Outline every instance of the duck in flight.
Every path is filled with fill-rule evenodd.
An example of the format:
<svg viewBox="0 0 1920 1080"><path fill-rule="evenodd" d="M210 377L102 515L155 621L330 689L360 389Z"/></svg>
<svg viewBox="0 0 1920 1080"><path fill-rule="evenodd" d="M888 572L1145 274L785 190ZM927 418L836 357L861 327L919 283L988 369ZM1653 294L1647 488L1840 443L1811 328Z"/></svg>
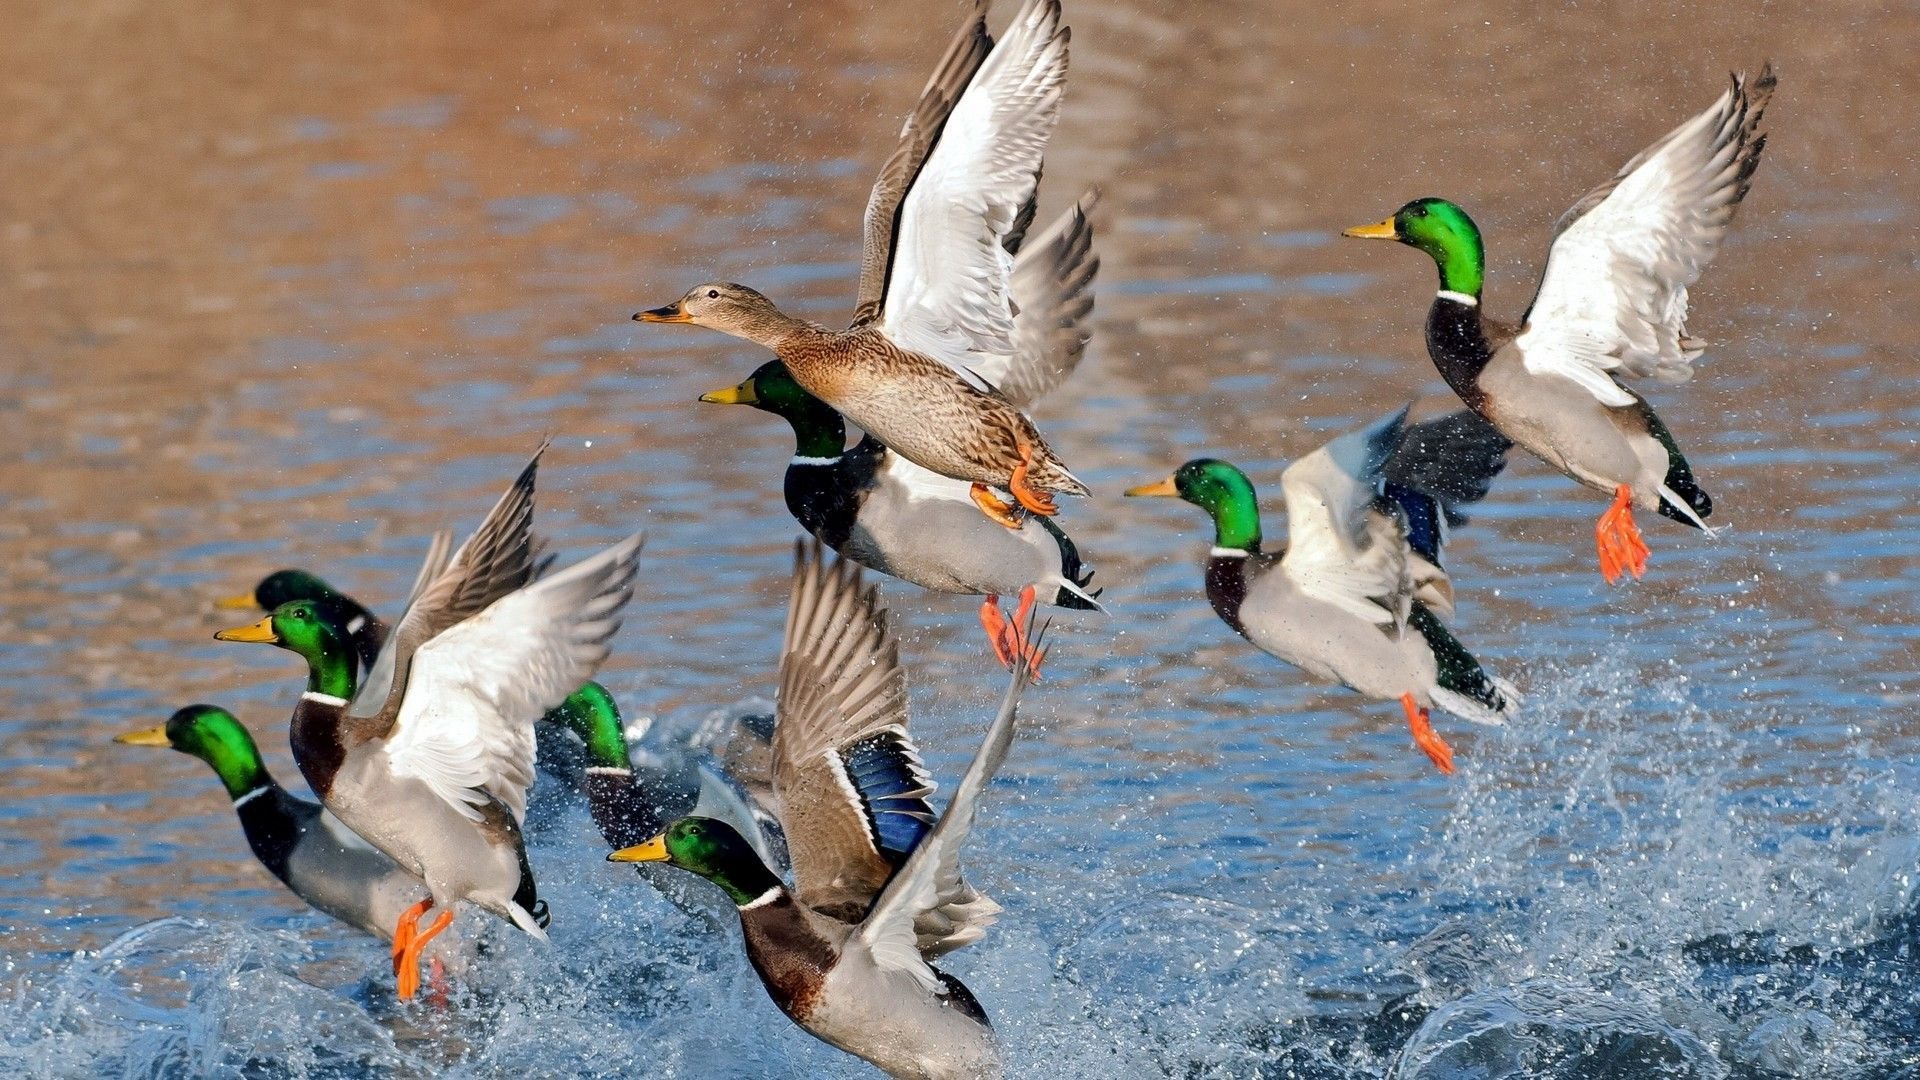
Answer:
<svg viewBox="0 0 1920 1080"><path fill-rule="evenodd" d="M982 795L1013 744L1018 703L1032 672L1023 655L979 747L943 813L936 815L929 801L935 786L908 731L908 683L887 613L850 561L826 562L817 540L797 547L782 656L773 748L773 798L791 851L794 883L789 887L729 825L701 817L680 818L655 838L608 856L615 862L665 863L699 875L719 886L737 906L747 956L776 1005L807 1032L898 1077L949 1078L999 1076L1001 1058L991 1025L977 999L960 980L932 965L937 958L981 939L1002 909L964 880L958 863Z"/></svg>
<svg viewBox="0 0 1920 1080"><path fill-rule="evenodd" d="M1465 522L1460 508L1487 495L1492 478L1503 468L1510 442L1467 409L1408 428L1406 408L1362 429L1345 434L1288 466L1281 477L1290 531L1279 551L1263 550L1257 496L1252 482L1233 464L1208 457L1190 461L1165 480L1127 490L1127 496L1174 496L1207 510L1216 531L1205 574L1206 594L1220 619L1256 647L1322 680L1337 682L1375 700L1401 702L1415 743L1442 773L1453 773L1453 751L1432 727L1429 710L1433 705L1476 723L1500 725L1517 710L1521 697L1512 685L1486 671L1444 625L1453 612L1453 588L1440 560L1448 527Z"/></svg>
<svg viewBox="0 0 1920 1080"><path fill-rule="evenodd" d="M1014 257L1004 243L1034 196L1046 143L1056 124L1066 73L1069 35L1057 0L1028 0L997 45L985 32L985 0L977 0L904 127L900 146L885 165L868 199L857 311L848 329L835 331L785 314L767 297L744 285L719 280L696 286L676 302L636 314L639 321L704 326L771 348L798 384L898 455L933 473L968 483L970 498L987 517L1013 531L1022 528L1022 512L1051 517L1058 511L1053 495L1089 495L1014 401L981 372L1016 353L1015 312L1010 292Z"/></svg>
<svg viewBox="0 0 1920 1080"><path fill-rule="evenodd" d="M842 415L801 387L780 360L770 360L743 382L702 395L702 402L746 405L784 418L794 430L796 452L786 468L784 491L787 507L803 527L835 551L867 567L940 593L984 595L979 617L998 660L1010 669L1016 655L1033 649L1020 630L1035 600L1068 609L1101 610L1077 545L1052 519L1028 515L1015 531L1003 528L977 514L966 483L933 473L892 452L870 435L848 449ZM1098 269L1090 214L1099 194L1091 191L1048 228L1019 245L1014 268L1015 352L978 370L1023 409L1064 381L1079 363L1089 338L1085 321L1094 304L1090 286ZM1019 595L1021 608L1009 619L999 606L1000 595Z"/></svg>
<svg viewBox="0 0 1920 1080"><path fill-rule="evenodd" d="M1535 297L1516 329L1485 316L1481 304L1484 252L1479 229L1462 208L1441 198L1410 201L1384 222L1345 230L1348 237L1394 240L1428 253L1439 268L1439 290L1427 316L1426 339L1431 358L1454 391L1505 435L1569 477L1614 498L1594 528L1600 572L1608 583L1643 575L1650 552L1633 518L1633 509L1650 510L1713 535L1705 520L1714 508L1670 431L1641 395L1621 383L1620 375L1684 382L1705 345L1687 334L1688 290L1714 256L1751 184L1766 139L1759 124L1777 82L1770 62L1755 80L1736 73L1718 101L1644 149L1611 179L1584 195L1559 221Z"/></svg>

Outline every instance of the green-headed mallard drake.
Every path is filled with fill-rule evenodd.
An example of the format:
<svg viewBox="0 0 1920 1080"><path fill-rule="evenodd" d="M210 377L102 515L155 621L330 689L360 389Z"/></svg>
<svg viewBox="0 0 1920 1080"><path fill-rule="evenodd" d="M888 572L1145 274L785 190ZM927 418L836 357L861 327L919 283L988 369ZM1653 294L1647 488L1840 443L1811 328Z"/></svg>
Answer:
<svg viewBox="0 0 1920 1080"><path fill-rule="evenodd" d="M998 527L976 513L968 483L933 473L892 452L870 434L849 450L842 416L797 383L780 359L759 367L744 383L701 396L704 402L749 405L785 418L793 428L797 449L785 473L785 499L790 512L811 533L840 554L863 565L938 592L986 596L979 616L1000 661L1011 667L1013 654L1029 646L1017 639L1025 610L1009 621L998 608L999 595L1020 595L1025 606L1035 598L1068 609L1101 610L1076 545L1052 520L1029 516L1015 531ZM1099 195L1091 191L1042 234L1020 247L1013 274L1016 352L978 371L1024 408L1065 380L1082 358L1088 337L1082 325L1093 304L1090 285L1098 269L1089 214Z"/></svg>
<svg viewBox="0 0 1920 1080"><path fill-rule="evenodd" d="M1191 460L1164 481L1127 490L1128 496L1176 496L1208 511L1216 529L1205 580L1208 598L1222 621L1259 648L1323 680L1340 683L1374 700L1400 700L1416 744L1444 774L1453 772L1451 749L1432 728L1428 711L1433 705L1478 724L1501 724L1521 700L1514 686L1484 670L1442 624L1453 613L1452 588L1439 558L1448 523L1462 523L1459 507L1485 496L1491 479L1503 468L1509 441L1466 410L1409 429L1405 408L1365 428L1345 434L1287 467L1281 477L1288 517L1288 541L1279 552L1264 552L1256 491L1242 470L1216 459Z"/></svg>
<svg viewBox="0 0 1920 1080"><path fill-rule="evenodd" d="M465 899L544 940L543 910L525 854L521 826L534 769L534 720L584 684L607 655L620 610L630 597L642 536L636 535L564 571L529 584L535 554L528 530L536 456L474 534L431 578L423 574L364 686L355 690L349 644L310 601L284 605L258 624L220 633L223 640L271 643L301 655L309 664L309 682L293 717L290 743L311 788L344 824L427 882L433 896L404 914L395 930L396 970L403 999L418 990L418 951L452 920L454 902ZM436 905L443 910L426 930L417 921Z"/></svg>
<svg viewBox="0 0 1920 1080"><path fill-rule="evenodd" d="M1633 158L1615 177L1583 196L1559 221L1538 289L1518 329L1497 323L1482 313L1483 246L1478 228L1462 209L1446 200L1427 198L1408 203L1383 223L1346 230L1347 236L1397 240L1428 253L1438 265L1440 289L1428 314L1426 336L1431 357L1455 393L1506 435L1576 481L1614 496L1594 530L1601 572L1611 585L1626 572L1641 578L1649 552L1631 515L1635 506L1704 530L1713 506L1664 423L1641 396L1618 381L1621 375L1685 382L1705 345L1686 334L1687 291L1714 255L1748 189L1766 140L1759 123L1777 82L1770 62L1753 82L1736 72L1729 90L1710 108L1676 128Z"/></svg>
<svg viewBox="0 0 1920 1080"><path fill-rule="evenodd" d="M691 745L662 745L643 741L637 757L629 743L617 701L600 683L589 682L541 719L569 731L584 748L584 760L579 782L592 818L608 845L617 850L643 842L680 817L695 815L725 820L750 841L763 860L784 868L786 861L785 841L776 819L731 777L712 754Z"/></svg>
<svg viewBox="0 0 1920 1080"><path fill-rule="evenodd" d="M730 826L699 817L681 819L648 842L610 855L614 861L665 862L699 874L722 888L738 907L747 955L775 1003L794 1021L819 1038L900 1077L974 1077L999 1074L998 1049L987 1017L966 987L928 961L979 939L1001 909L961 879L958 859L983 791L1012 744L1018 700L1031 674L1023 654L995 717L944 814L936 818L927 799L935 788L908 733L907 678L885 612L853 563L841 560L826 566L816 541L797 552L783 652L774 747L774 788L793 857L794 887L769 870Z"/></svg>
<svg viewBox="0 0 1920 1080"><path fill-rule="evenodd" d="M801 385L899 455L939 475L966 481L980 510L1010 529L1020 528L1019 507L1046 517L1057 512L1051 494L1087 495L1020 408L978 371L1016 351L1010 278L1014 260L1003 244L1035 190L1046 143L1055 125L1066 71L1068 38L1057 0L1028 0L998 45L986 35L984 0L979 0L934 74L871 193L866 216L858 308L849 329L837 332L784 314L767 297L742 285L717 281L696 286L673 304L636 314L641 321L700 324L771 348ZM1003 502L990 488L1009 490L1019 505Z"/></svg>
<svg viewBox="0 0 1920 1080"><path fill-rule="evenodd" d="M167 747L201 759L213 769L225 787L251 849L262 865L308 905L344 923L390 943L401 915L429 893L426 884L360 838L319 805L286 792L268 772L249 733L231 713L216 706L200 704L179 709L163 725L118 736L115 741L131 745Z"/></svg>

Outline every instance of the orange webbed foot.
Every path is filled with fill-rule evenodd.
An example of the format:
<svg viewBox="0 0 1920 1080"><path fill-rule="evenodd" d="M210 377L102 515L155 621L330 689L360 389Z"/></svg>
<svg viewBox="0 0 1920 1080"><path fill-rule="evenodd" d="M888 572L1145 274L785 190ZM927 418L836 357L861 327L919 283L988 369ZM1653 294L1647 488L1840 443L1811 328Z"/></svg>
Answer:
<svg viewBox="0 0 1920 1080"><path fill-rule="evenodd" d="M1035 647L1026 630L1036 601L1036 589L1030 585L1022 590L1019 606L1011 620L999 609L997 596L989 596L982 604L980 618L996 657L1001 665L1011 671L1015 666L1015 658L1024 656L1028 659L1033 681L1040 681L1040 669L1044 654Z"/></svg>
<svg viewBox="0 0 1920 1080"><path fill-rule="evenodd" d="M430 897L417 902L402 913L395 924L391 956L394 971L397 977L401 967L401 961L417 934L417 922L434 905Z"/></svg>
<svg viewBox="0 0 1920 1080"><path fill-rule="evenodd" d="M1633 518L1630 486L1622 484L1617 486L1614 501L1598 520L1595 528L1596 548L1603 577L1609 585L1615 584L1628 572L1637 580L1643 577L1650 552Z"/></svg>
<svg viewBox="0 0 1920 1080"><path fill-rule="evenodd" d="M398 995L401 1000L410 1000L418 993L420 986L419 962L421 954L427 944L450 925L454 917L454 911L445 908L428 928L413 934L396 970Z"/></svg>
<svg viewBox="0 0 1920 1080"><path fill-rule="evenodd" d="M1057 504L1048 493L1033 488L1028 479L1032 463L1033 447L1023 442L1020 446L1020 462L1012 470L1008 489L1022 507L1034 514L1045 517L1055 516L1058 512Z"/></svg>
<svg viewBox="0 0 1920 1080"><path fill-rule="evenodd" d="M1017 506L1002 501L985 484L973 483L970 490L970 495L975 504L989 519L1011 530L1017 531L1022 528L1022 522L1016 515Z"/></svg>
<svg viewBox="0 0 1920 1080"><path fill-rule="evenodd" d="M1428 710L1420 707L1411 693L1401 695L1400 700L1407 717L1414 742L1443 774L1451 776L1454 772L1453 753L1449 746L1432 727Z"/></svg>

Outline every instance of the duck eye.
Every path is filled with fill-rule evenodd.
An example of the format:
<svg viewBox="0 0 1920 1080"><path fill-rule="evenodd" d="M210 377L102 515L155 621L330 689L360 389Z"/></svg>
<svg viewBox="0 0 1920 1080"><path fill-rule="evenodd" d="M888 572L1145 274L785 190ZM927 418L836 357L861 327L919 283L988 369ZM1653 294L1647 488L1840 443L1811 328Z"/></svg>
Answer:
<svg viewBox="0 0 1920 1080"><path fill-rule="evenodd" d="M717 289L709 289L707 293L707 298L712 299L717 299L720 295Z"/></svg>

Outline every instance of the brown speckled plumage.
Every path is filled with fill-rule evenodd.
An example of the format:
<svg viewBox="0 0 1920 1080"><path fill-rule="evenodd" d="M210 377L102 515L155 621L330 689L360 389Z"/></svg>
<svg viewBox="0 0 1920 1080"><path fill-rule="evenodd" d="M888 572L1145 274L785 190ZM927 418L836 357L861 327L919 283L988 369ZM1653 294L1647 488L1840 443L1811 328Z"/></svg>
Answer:
<svg viewBox="0 0 1920 1080"><path fill-rule="evenodd" d="M1024 447L1032 448L1031 487L1053 493L1086 496L1089 492L1066 468L1025 415L999 393L976 389L958 372L937 360L899 347L876 330L865 328L839 332L803 325L784 335L774 350L799 384L896 452L923 467L946 476L1006 488Z"/></svg>

